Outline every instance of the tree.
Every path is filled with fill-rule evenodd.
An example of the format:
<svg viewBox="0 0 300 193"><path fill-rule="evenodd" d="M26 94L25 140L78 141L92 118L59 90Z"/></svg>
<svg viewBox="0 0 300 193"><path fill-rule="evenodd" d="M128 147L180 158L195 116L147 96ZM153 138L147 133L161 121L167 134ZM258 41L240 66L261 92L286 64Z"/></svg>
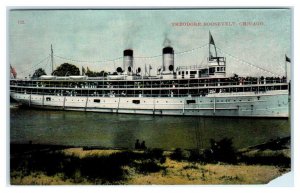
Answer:
<svg viewBox="0 0 300 193"><path fill-rule="evenodd" d="M87 70L85 74L86 75L90 77L104 77L102 76L106 77L107 76L107 72L103 71L99 72L95 72L90 70L89 69L87 66Z"/></svg>
<svg viewBox="0 0 300 193"><path fill-rule="evenodd" d="M79 68L72 64L66 63L61 64L58 68L57 66L56 70L51 74L58 76L65 76L76 75L80 75L80 72Z"/></svg>
<svg viewBox="0 0 300 193"><path fill-rule="evenodd" d="M103 76L105 77L109 74L107 72L103 71L102 70L99 74L99 76Z"/></svg>
<svg viewBox="0 0 300 193"><path fill-rule="evenodd" d="M35 69L34 75L33 73L32 78L38 78L43 75L46 75L46 73L44 69L40 68L36 70Z"/></svg>

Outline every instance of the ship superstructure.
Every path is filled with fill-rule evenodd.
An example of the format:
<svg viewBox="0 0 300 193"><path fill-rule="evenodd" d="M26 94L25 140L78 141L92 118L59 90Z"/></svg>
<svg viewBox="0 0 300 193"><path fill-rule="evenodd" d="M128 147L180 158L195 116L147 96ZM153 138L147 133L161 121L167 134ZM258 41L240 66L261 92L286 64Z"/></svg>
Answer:
<svg viewBox="0 0 300 193"><path fill-rule="evenodd" d="M58 77L60 76L42 76L38 79L11 79L10 84L11 97L25 105L32 107L65 110L142 114L167 115L208 116L235 116L258 117L289 117L289 85L287 81L287 77L240 77L236 75L230 77L226 75L226 58L218 56L216 52L211 46L214 46L214 42L210 34L209 47L209 55L206 66L193 66L183 67L174 65L174 50L172 46L167 46L162 49L162 65L155 76L146 75L141 73L141 68L134 68L134 51L130 49L123 50L123 66L122 71L117 74L104 77L70 76Z"/></svg>

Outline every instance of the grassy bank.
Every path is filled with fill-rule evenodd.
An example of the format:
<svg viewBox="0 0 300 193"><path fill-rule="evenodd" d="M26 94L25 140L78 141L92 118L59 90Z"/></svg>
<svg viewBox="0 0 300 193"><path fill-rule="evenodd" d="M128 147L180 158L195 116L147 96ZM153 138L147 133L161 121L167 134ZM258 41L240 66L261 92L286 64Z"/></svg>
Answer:
<svg viewBox="0 0 300 193"><path fill-rule="evenodd" d="M290 151L288 146L282 145L274 149L264 146L268 148L252 147L240 150L234 150L230 145L230 141L226 139L217 142L213 141L211 149L201 151L177 149L173 151L164 151L160 149L149 149L141 151L98 149L76 148L72 147L37 145L11 145L11 184L15 185L24 184L134 184L264 184L290 170Z"/></svg>

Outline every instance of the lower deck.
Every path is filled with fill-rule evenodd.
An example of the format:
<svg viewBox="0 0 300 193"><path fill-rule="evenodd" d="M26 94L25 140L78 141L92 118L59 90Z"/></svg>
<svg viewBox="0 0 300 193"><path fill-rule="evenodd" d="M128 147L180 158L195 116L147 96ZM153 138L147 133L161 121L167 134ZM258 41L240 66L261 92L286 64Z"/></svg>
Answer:
<svg viewBox="0 0 300 193"><path fill-rule="evenodd" d="M66 110L85 111L101 112L122 113L144 114L163 115L203 116L234 116L257 117L289 117L289 106L288 93L285 91L269 91L271 92L259 93L250 92L248 93L235 93L234 95L218 93L216 94L211 94L204 97L199 96L197 97L101 97L79 96L64 96L11 93L12 98L27 106L40 108Z"/></svg>

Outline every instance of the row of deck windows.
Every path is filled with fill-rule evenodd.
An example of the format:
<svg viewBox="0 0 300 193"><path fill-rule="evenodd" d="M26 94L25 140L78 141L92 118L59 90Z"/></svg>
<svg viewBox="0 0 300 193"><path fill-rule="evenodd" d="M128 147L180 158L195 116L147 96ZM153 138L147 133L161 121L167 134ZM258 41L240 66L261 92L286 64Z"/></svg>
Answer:
<svg viewBox="0 0 300 193"><path fill-rule="evenodd" d="M216 102L229 102L233 101L234 102L238 101L240 102L244 101L241 99L237 100L233 100L228 99L224 100L216 100ZM186 100L186 103L189 104L195 104L196 102L196 100ZM132 100L132 103L136 104L140 104L140 100ZM100 99L94 99L93 102L96 103L100 103L101 101ZM46 101L51 101L51 97L46 97ZM246 101L250 101L252 100L248 98L247 100L243 100ZM260 100L260 97L257 97L257 100ZM212 103L215 101L211 100L209 101ZM159 103L159 101L155 101L158 103ZM202 101L198 101L201 103L202 103ZM76 101L80 101L79 99ZM105 101L105 100L103 101L104 103ZM168 101L165 102L168 103ZM182 101L179 102L182 103ZM36 97L35 99L37 99ZM82 101L84 101L83 99ZM116 100L115 102L117 102ZM60 99L59 100L60 102ZM144 102L145 104L145 101Z"/></svg>

